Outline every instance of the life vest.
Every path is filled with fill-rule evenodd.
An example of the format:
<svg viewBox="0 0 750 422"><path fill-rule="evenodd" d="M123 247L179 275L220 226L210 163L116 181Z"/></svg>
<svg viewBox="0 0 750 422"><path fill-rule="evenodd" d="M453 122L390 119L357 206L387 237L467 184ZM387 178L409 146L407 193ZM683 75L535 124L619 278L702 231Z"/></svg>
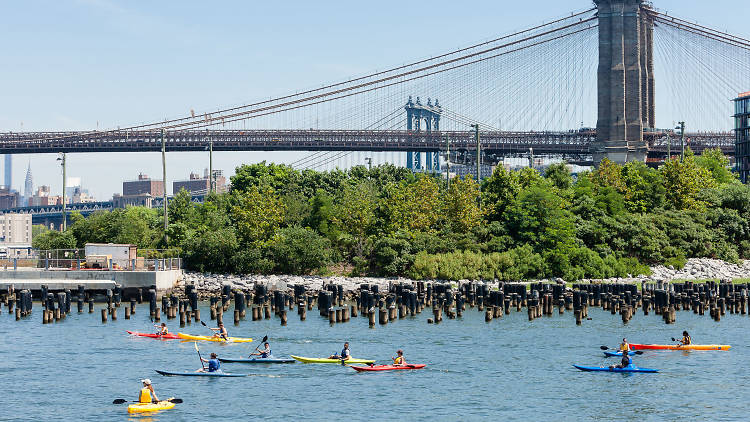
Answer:
<svg viewBox="0 0 750 422"><path fill-rule="evenodd" d="M398 365L403 364L403 357L399 356L394 359L394 365Z"/></svg>
<svg viewBox="0 0 750 422"><path fill-rule="evenodd" d="M685 345L690 345L692 340L690 336L684 336L682 340L684 346Z"/></svg>
<svg viewBox="0 0 750 422"><path fill-rule="evenodd" d="M150 403L152 402L152 398L150 390L148 387L145 387L141 389L139 398L139 402L144 403Z"/></svg>
<svg viewBox="0 0 750 422"><path fill-rule="evenodd" d="M621 345L619 347L619 351L628 351L629 349L629 344L627 343L621 343Z"/></svg>

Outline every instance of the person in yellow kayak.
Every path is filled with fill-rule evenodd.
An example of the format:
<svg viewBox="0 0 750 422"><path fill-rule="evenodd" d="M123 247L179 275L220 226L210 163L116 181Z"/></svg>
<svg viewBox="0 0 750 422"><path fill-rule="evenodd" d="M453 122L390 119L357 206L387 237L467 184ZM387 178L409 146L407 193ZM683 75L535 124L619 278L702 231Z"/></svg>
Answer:
<svg viewBox="0 0 750 422"><path fill-rule="evenodd" d="M405 366L406 364L405 360L403 356L403 352L400 348L397 352L397 356L396 358L392 358L394 363L393 362L393 366Z"/></svg>
<svg viewBox="0 0 750 422"><path fill-rule="evenodd" d="M692 340L691 337L687 331L683 331L682 335L683 335L682 339L679 340L679 341L683 346L692 344Z"/></svg>
<svg viewBox="0 0 750 422"><path fill-rule="evenodd" d="M626 338L623 338L621 343L619 346L618 351L623 352L629 351L630 349L629 343L627 342Z"/></svg>
<svg viewBox="0 0 750 422"><path fill-rule="evenodd" d="M349 349L349 343L345 341L344 347L342 350L340 356L335 353L331 355L328 359L338 359L344 361L351 359L351 353Z"/></svg>
<svg viewBox="0 0 750 422"><path fill-rule="evenodd" d="M223 324L224 323L219 323L217 328L210 328L211 330L215 332L213 336L214 337L219 337L225 340L229 339L228 333L226 329Z"/></svg>
<svg viewBox="0 0 750 422"><path fill-rule="evenodd" d="M160 336L163 336L170 333L166 325L164 322L160 325L157 324L153 326L156 328L156 334Z"/></svg>
<svg viewBox="0 0 750 422"><path fill-rule="evenodd" d="M143 388L140 390L138 402L146 404L151 403L155 403L160 402L154 390L150 379L142 379Z"/></svg>
<svg viewBox="0 0 750 422"><path fill-rule="evenodd" d="M211 353L210 355L210 359L201 358L202 361L208 363L208 368L202 368L197 371L198 372L216 372L220 370L220 362L217 357L216 353Z"/></svg>

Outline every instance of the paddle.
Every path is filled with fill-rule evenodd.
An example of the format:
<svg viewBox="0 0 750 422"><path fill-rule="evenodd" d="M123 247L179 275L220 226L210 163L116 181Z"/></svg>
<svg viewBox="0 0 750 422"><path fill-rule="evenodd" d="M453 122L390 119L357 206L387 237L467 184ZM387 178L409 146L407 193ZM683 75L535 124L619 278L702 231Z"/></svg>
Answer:
<svg viewBox="0 0 750 422"><path fill-rule="evenodd" d="M610 350L610 348L606 346L600 346L600 349L603 350ZM642 355L643 353L643 351L639 351L641 350L637 351L632 351L637 355Z"/></svg>
<svg viewBox="0 0 750 422"><path fill-rule="evenodd" d="M137 403L138 403L138 401L134 401L122 399L115 399L112 404L121 404L130 402ZM169 398L165 400L162 401L168 401L172 403L178 404L183 403L183 399L179 398Z"/></svg>
<svg viewBox="0 0 750 422"><path fill-rule="evenodd" d="M194 342L194 344L195 348L198 353L199 358L202 366L202 369L205 371L206 368L205 367L202 357L201 357L199 349L197 345L197 342Z"/></svg>
<svg viewBox="0 0 750 422"><path fill-rule="evenodd" d="M264 344L268 339L268 337L267 335L263 337L263 338L258 346L256 346L255 351L257 352L260 345L260 344ZM253 354L249 355L252 356L252 355Z"/></svg>

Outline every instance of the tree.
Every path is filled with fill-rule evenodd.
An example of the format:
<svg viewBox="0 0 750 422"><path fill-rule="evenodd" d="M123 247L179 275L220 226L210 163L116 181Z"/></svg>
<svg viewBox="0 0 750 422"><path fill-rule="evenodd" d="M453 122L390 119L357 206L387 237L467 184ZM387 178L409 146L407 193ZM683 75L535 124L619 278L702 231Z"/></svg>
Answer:
<svg viewBox="0 0 750 422"><path fill-rule="evenodd" d="M489 220L496 221L501 220L506 210L514 201L521 189L521 185L517 173L506 170L503 166L497 166L490 177L483 182L482 193L482 199Z"/></svg>
<svg viewBox="0 0 750 422"><path fill-rule="evenodd" d="M40 250L63 249L74 249L76 246L76 240L70 231L60 232L53 230L49 230L32 239L32 248Z"/></svg>
<svg viewBox="0 0 750 422"><path fill-rule="evenodd" d="M711 176L717 185L723 185L738 182L737 176L730 171L730 163L729 158L724 155L720 148L717 147L704 150L700 156L695 158L696 164L701 167L707 169L711 174Z"/></svg>
<svg viewBox="0 0 750 422"><path fill-rule="evenodd" d="M307 274L311 271L322 267L328 264L330 255L330 241L310 229L298 227L289 227L278 231L267 247L276 265L276 271L287 274Z"/></svg>
<svg viewBox="0 0 750 422"><path fill-rule="evenodd" d="M407 184L403 181L397 185L391 184L387 190L388 194L384 201L384 208L389 220L389 232L394 233L402 230L413 235L414 233L434 231L440 216L440 211L442 207L438 183L434 177L427 175L419 175L414 183Z"/></svg>
<svg viewBox="0 0 750 422"><path fill-rule="evenodd" d="M257 189L266 188L270 188L275 191L281 191L298 178L299 173L290 166L271 163L272 164L268 164L264 161L260 163L240 166L235 169L235 175L230 178L232 191L247 192L253 187Z"/></svg>
<svg viewBox="0 0 750 422"><path fill-rule="evenodd" d="M564 190L569 188L573 185L573 180L567 165L566 163L562 162L549 165L545 172L544 177L552 183L552 185L559 189Z"/></svg>
<svg viewBox="0 0 750 422"><path fill-rule="evenodd" d="M236 225L238 234L243 243L256 247L261 246L271 238L282 223L285 211L284 205L271 188L266 186L262 187L250 186L247 191L236 193L236 204L232 208L232 217Z"/></svg>
<svg viewBox="0 0 750 422"><path fill-rule="evenodd" d="M660 169L664 182L667 202L673 207L678 210L693 209L704 209L706 205L705 201L699 200L699 193L703 190L715 187L717 184L710 171L705 167L700 167L689 148L683 160L668 160Z"/></svg>
<svg viewBox="0 0 750 422"><path fill-rule="evenodd" d="M333 213L331 221L339 231L350 234L353 238L353 242L354 254L359 257L363 257L367 238L373 227L376 217L375 212L378 204L377 199L377 193L373 184L368 181L361 181L355 184L350 184L346 186L333 207Z"/></svg>
<svg viewBox="0 0 750 422"><path fill-rule="evenodd" d="M482 213L479 207L479 199L480 197L479 186L473 178L468 175L463 178L457 176L452 180L446 195L445 206L445 215L452 230L457 233L466 233L470 231L481 224L482 217Z"/></svg>

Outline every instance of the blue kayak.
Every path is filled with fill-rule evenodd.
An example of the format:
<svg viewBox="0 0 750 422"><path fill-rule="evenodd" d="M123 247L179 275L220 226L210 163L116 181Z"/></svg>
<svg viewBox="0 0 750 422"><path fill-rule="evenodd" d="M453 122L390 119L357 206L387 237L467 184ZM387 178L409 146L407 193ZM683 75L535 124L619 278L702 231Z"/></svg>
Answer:
<svg viewBox="0 0 750 422"><path fill-rule="evenodd" d="M605 356L608 357L620 357L622 356L622 352L614 352L604 351ZM636 353L635 351L629 351L628 354L629 356L633 356L637 354Z"/></svg>
<svg viewBox="0 0 750 422"><path fill-rule="evenodd" d="M219 362L230 363L247 363L270 364L277 364L292 363L297 362L293 359L289 359L269 357L270 358L245 358L235 359L219 358Z"/></svg>
<svg viewBox="0 0 750 422"><path fill-rule="evenodd" d="M170 372L168 371L154 370L158 373L165 376L180 376L203 377L245 377L247 374L241 374L227 373L222 371L208 372Z"/></svg>
<svg viewBox="0 0 750 422"><path fill-rule="evenodd" d="M573 366L578 369L582 371L593 372L606 372L629 373L654 373L658 372L658 369L642 368L636 366L632 364L624 368L595 367L590 366L574 365Z"/></svg>

